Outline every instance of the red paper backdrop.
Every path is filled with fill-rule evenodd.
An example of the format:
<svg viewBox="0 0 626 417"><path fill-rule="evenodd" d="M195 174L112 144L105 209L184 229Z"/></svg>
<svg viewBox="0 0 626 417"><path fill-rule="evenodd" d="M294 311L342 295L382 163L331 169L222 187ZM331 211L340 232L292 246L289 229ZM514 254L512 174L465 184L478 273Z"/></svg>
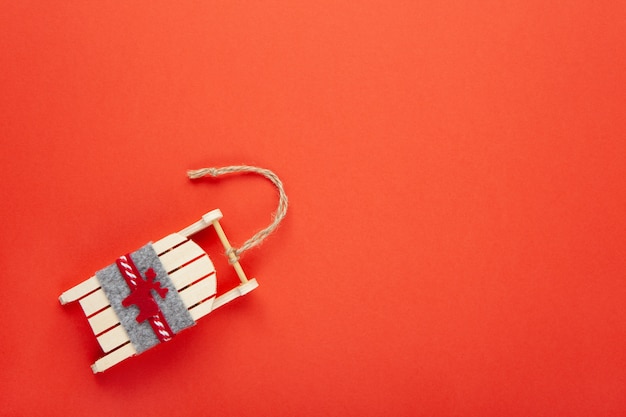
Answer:
<svg viewBox="0 0 626 417"><path fill-rule="evenodd" d="M63 2L3 1L0 14L1 268L0 415L112 416L116 415L341 416L626 416L626 27L624 2L469 1ZM78 305L60 306L56 297L120 255L190 224L211 208L222 208L227 235L238 245L270 221L277 199L269 181L249 176L193 183L185 178L185 169L237 163L255 164L275 170L285 182L292 206L278 233L241 260L246 271L260 281L259 289L215 312L170 342L94 377L88 367L101 354ZM210 230L198 237L217 264L220 291L235 282Z"/></svg>

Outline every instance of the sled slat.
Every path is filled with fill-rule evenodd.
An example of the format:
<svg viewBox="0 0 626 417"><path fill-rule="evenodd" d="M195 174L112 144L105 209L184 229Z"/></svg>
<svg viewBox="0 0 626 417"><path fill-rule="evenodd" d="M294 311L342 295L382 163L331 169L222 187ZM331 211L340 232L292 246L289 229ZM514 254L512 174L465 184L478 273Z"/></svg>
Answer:
<svg viewBox="0 0 626 417"><path fill-rule="evenodd" d="M209 297L213 295L212 289L211 280L207 279L203 279L189 287L179 293L184 304L188 308Z"/></svg>
<svg viewBox="0 0 626 417"><path fill-rule="evenodd" d="M94 373L102 372L109 368L126 359L136 354L136 350L131 343L129 343L119 349L112 352L97 360L91 367Z"/></svg>
<svg viewBox="0 0 626 417"><path fill-rule="evenodd" d="M96 335L117 324L120 322L119 318L111 306L88 319L90 325L95 335Z"/></svg>
<svg viewBox="0 0 626 417"><path fill-rule="evenodd" d="M170 251L165 253L159 257L166 271L169 273L174 270L196 258L206 253L197 244L192 241L187 241L178 247Z"/></svg>
<svg viewBox="0 0 626 417"><path fill-rule="evenodd" d="M92 277L84 281L72 288L64 292L59 298L61 304L65 304L69 302L78 300L80 298L99 287L99 283L96 277L92 275Z"/></svg>
<svg viewBox="0 0 626 417"><path fill-rule="evenodd" d="M203 277L215 272L214 266L209 257L205 255L191 263L172 273L170 277L177 290L185 287L195 281Z"/></svg>
<svg viewBox="0 0 626 417"><path fill-rule="evenodd" d="M191 317L196 321L208 314L213 310L213 303L216 298L213 298L201 303L197 305L189 310Z"/></svg>
<svg viewBox="0 0 626 417"><path fill-rule="evenodd" d="M116 327L97 337L97 339L104 352L107 353L119 346L129 341L129 338L125 330L122 325Z"/></svg>
<svg viewBox="0 0 626 417"><path fill-rule="evenodd" d="M152 243L152 245L157 255L160 255L171 248L184 242L188 239L187 238L177 233L174 233L163 238L156 242Z"/></svg>
<svg viewBox="0 0 626 417"><path fill-rule="evenodd" d="M109 305L108 299L101 288L96 291L81 299L79 302L84 312L87 317Z"/></svg>

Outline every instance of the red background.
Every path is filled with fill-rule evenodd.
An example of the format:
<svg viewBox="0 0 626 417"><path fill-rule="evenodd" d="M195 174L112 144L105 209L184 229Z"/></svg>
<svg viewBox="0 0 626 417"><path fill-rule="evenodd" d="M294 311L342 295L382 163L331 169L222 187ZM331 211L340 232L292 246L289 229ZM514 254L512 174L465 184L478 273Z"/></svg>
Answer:
<svg viewBox="0 0 626 417"><path fill-rule="evenodd" d="M243 2L3 2L0 13L1 271L0 404L2 415L112 416L116 415L341 416L626 416L626 74L626 7L615 1L461 1L321 1ZM260 281L259 289L215 312L172 341L94 377L88 367L101 354L78 305L60 306L56 297L123 253L178 230L215 207L224 211L223 227L236 245L269 222L277 201L270 182L251 176L195 183L185 179L186 168L250 163L275 170L285 182L292 206L282 227L260 248L245 254L241 264ZM235 282L210 230L197 238L217 263L219 292Z"/></svg>

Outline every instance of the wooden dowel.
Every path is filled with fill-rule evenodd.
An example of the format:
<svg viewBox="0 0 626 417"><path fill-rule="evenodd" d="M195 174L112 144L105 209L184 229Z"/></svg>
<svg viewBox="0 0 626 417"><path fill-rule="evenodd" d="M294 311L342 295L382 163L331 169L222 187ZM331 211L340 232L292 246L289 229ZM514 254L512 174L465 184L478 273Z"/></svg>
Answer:
<svg viewBox="0 0 626 417"><path fill-rule="evenodd" d="M212 224L218 236L228 255L230 262L234 268L239 278L243 284L247 283L248 279L245 274L241 266L238 261L237 257L234 252L232 247L227 238L218 220L213 220Z"/></svg>

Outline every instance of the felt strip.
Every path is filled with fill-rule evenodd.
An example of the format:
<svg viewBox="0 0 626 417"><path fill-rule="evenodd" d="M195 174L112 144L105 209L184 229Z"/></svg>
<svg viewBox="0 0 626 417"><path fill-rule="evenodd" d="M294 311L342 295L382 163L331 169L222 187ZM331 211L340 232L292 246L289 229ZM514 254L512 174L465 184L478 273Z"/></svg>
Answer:
<svg viewBox="0 0 626 417"><path fill-rule="evenodd" d="M196 323L193 319L181 299L151 244L147 244L138 250L128 255L121 257L114 263L96 273L98 281L119 319L136 351L140 353L161 342L172 338L168 334L174 335ZM132 279L136 286L147 286L151 292L157 292L151 299L156 303L157 312L162 312L160 316L155 313L157 320L152 324L148 317L140 316L141 308L132 302L134 296L130 298L132 291L129 283ZM163 331L161 335L163 340L158 337L159 330ZM122 274L117 261L122 264ZM155 307L149 307L147 313L151 313L150 309Z"/></svg>

